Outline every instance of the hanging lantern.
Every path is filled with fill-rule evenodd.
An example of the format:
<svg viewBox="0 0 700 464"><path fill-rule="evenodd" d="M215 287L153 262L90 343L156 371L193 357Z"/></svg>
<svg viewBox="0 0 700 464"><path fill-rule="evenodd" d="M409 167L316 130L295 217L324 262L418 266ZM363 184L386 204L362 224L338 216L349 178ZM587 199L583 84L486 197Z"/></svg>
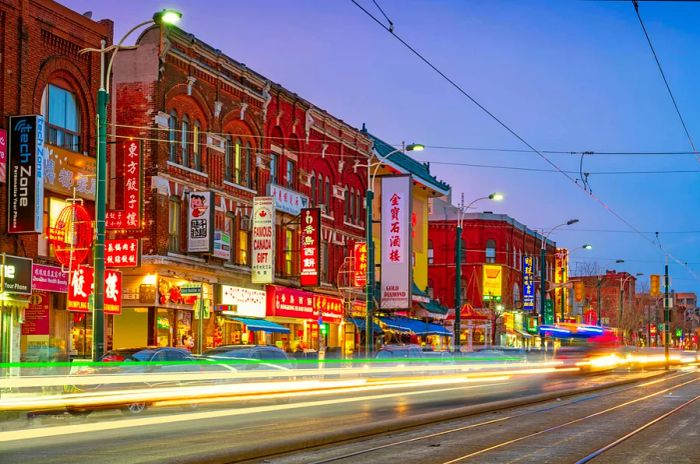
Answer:
<svg viewBox="0 0 700 464"><path fill-rule="evenodd" d="M54 247L55 255L59 262L63 265L72 268L79 264L83 263L87 257L93 240L93 232L92 221L88 212L82 205L74 203L68 205L61 210L54 227L49 227L49 242Z"/></svg>

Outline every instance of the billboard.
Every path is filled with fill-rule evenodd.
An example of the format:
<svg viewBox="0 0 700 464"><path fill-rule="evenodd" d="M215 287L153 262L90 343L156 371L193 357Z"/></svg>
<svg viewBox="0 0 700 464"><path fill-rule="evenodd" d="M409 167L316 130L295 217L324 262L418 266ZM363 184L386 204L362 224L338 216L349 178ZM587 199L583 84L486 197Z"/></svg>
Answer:
<svg viewBox="0 0 700 464"><path fill-rule="evenodd" d="M301 210L301 255L300 259L301 263L300 284L303 286L308 286L315 287L320 285L320 258L321 222L320 208L306 208Z"/></svg>
<svg viewBox="0 0 700 464"><path fill-rule="evenodd" d="M190 192L188 208L187 225L187 252L211 252L213 247L214 233L213 227L214 221L214 216L213 193L209 191L198 192Z"/></svg>
<svg viewBox="0 0 700 464"><path fill-rule="evenodd" d="M275 227L275 211L272 197L255 197L253 203L252 257L251 267L253 283L272 283L274 279Z"/></svg>
<svg viewBox="0 0 700 464"><path fill-rule="evenodd" d="M523 256L523 300L523 311L534 311L535 307L535 303L534 270L534 262L532 256Z"/></svg>
<svg viewBox="0 0 700 464"><path fill-rule="evenodd" d="M483 264L483 291L482 293L484 301L493 301L500 302L502 297L502 265L497 265Z"/></svg>
<svg viewBox="0 0 700 464"><path fill-rule="evenodd" d="M25 116L9 116L9 149L7 178L8 190L8 233L42 233L44 180L43 175L44 162L43 158L44 148L44 118L39 115L29 115Z"/></svg>
<svg viewBox="0 0 700 464"><path fill-rule="evenodd" d="M411 269L412 265L411 252L411 230L410 226L411 212L411 176L389 176L381 178L381 269L380 308L385 309L408 309L411 305Z"/></svg>

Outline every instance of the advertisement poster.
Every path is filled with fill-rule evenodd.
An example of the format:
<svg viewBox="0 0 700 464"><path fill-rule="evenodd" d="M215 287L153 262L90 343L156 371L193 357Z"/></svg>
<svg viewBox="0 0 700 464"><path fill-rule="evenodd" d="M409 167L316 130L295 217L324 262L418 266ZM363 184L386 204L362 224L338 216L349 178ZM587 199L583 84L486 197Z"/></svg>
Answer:
<svg viewBox="0 0 700 464"><path fill-rule="evenodd" d="M208 191L201 192L191 192L189 198L187 226L187 252L211 252L213 245L213 230L214 216L213 193Z"/></svg>
<svg viewBox="0 0 700 464"><path fill-rule="evenodd" d="M229 231L216 230L214 234L214 245L213 256L228 261L231 259L231 236ZM226 221L227 224L230 221Z"/></svg>
<svg viewBox="0 0 700 464"><path fill-rule="evenodd" d="M390 176L381 178L381 279L380 308L385 309L409 309L411 305L411 231L410 226L411 210L411 176Z"/></svg>
<svg viewBox="0 0 700 464"><path fill-rule="evenodd" d="M122 145L116 161L116 179L115 192L122 192L122 197L118 199L115 210L108 210L106 217L106 229L123 229L132 230L141 228L142 185L141 180L142 174L141 169L141 151L139 141L128 141Z"/></svg>
<svg viewBox="0 0 700 464"><path fill-rule="evenodd" d="M8 198L8 233L43 233L44 182L43 175L44 158L44 118L39 115L30 115L26 116L9 116L9 149L7 178Z"/></svg>
<svg viewBox="0 0 700 464"><path fill-rule="evenodd" d="M252 261L251 266L253 283L272 283L274 279L275 210L272 197L255 197L253 204L252 256Z"/></svg>
<svg viewBox="0 0 700 464"><path fill-rule="evenodd" d="M366 242L355 242L353 251L354 261L353 286L358 287L363 287L366 285L367 275L368 251Z"/></svg>
<svg viewBox="0 0 700 464"><path fill-rule="evenodd" d="M24 321L21 328L21 335L49 335L50 331L49 293L45 292L34 292L29 300L29 304L25 310Z"/></svg>
<svg viewBox="0 0 700 464"><path fill-rule="evenodd" d="M320 285L320 251L321 229L321 221L320 208L306 208L301 211L301 256L300 260L301 264L300 282L301 286L315 287Z"/></svg>

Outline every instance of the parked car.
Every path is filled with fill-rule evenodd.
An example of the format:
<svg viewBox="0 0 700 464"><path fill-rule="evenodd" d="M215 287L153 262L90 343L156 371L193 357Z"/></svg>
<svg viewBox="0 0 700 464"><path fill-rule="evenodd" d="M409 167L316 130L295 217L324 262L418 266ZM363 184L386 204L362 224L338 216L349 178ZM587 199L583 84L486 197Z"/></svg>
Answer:
<svg viewBox="0 0 700 464"><path fill-rule="evenodd" d="M206 358L225 359L245 359L251 361L271 361L271 364L278 364L287 367L293 367L293 362L283 350L275 346L267 345L223 345L206 351L201 355Z"/></svg>

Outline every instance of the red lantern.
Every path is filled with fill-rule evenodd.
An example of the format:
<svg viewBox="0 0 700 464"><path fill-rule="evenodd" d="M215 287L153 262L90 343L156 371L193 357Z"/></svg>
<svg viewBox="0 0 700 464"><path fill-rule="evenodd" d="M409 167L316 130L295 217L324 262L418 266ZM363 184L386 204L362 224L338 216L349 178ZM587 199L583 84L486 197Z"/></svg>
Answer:
<svg viewBox="0 0 700 464"><path fill-rule="evenodd" d="M54 248L56 257L61 264L72 268L84 261L88 255L93 239L93 230L92 221L88 212L82 205L73 203L65 207L60 213L53 228L49 228L49 241Z"/></svg>

